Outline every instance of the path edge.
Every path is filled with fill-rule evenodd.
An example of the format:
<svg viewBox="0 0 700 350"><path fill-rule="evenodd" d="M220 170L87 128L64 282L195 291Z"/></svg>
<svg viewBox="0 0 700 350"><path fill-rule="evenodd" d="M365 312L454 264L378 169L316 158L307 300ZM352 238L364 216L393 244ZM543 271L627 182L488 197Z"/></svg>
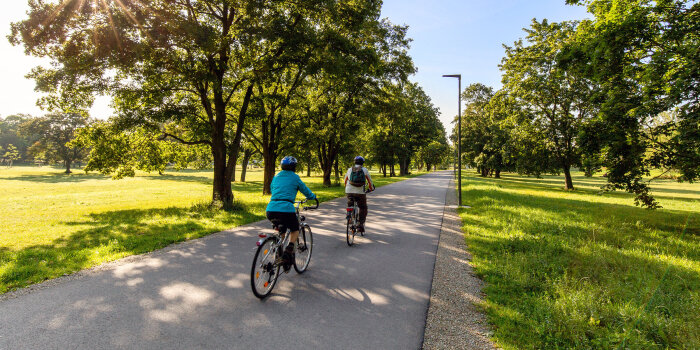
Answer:
<svg viewBox="0 0 700 350"><path fill-rule="evenodd" d="M471 255L468 251L462 229L461 219L457 212L457 196L454 178L451 178L445 195L445 202L431 286L430 297L426 317L424 332L422 339L421 348L426 350L441 349L498 349L490 339L492 332L488 323L486 316L478 305L482 303L484 296L482 292L484 282L476 276L471 265Z"/></svg>

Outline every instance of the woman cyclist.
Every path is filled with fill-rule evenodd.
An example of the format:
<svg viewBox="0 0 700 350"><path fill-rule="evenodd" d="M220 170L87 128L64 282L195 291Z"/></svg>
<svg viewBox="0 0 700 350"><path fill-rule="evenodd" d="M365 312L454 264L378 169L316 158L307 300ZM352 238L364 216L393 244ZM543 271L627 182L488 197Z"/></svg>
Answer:
<svg viewBox="0 0 700 350"><path fill-rule="evenodd" d="M266 210L266 216L283 234L288 228L290 231L290 244L286 247L282 256L282 262L285 273L289 270L294 260L294 252L295 246L299 233L300 225L295 212L294 202L298 191L305 195L306 199L313 200L316 196L302 181L299 176L295 173L297 161L293 156L287 156L282 159L281 164L282 171L276 174L271 183L271 198Z"/></svg>

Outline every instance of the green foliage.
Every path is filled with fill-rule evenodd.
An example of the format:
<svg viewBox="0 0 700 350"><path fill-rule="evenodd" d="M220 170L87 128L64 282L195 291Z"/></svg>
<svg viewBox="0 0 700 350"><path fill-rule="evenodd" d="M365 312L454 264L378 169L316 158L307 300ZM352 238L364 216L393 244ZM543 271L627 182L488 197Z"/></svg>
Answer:
<svg viewBox="0 0 700 350"><path fill-rule="evenodd" d="M533 159L536 164L553 164L565 174L566 189L573 189L573 184L570 174L571 167L580 164L582 151L577 138L585 124L594 116L596 110L590 99L596 92L597 87L579 74L575 74L574 69L562 61L565 47L572 41L576 28L576 22L549 23L546 19L540 22L534 20L531 28L527 30L526 42L518 41L512 47L506 46L506 54L500 67L503 72L504 90L519 103L526 112L513 115L518 126L524 126L525 132L520 135L544 146L547 160ZM550 170L545 168L540 171Z"/></svg>
<svg viewBox="0 0 700 350"><path fill-rule="evenodd" d="M451 159L452 150L444 138L440 141L433 141L419 150L417 157L418 162L426 165L426 171L431 171L434 167L436 171L438 166L444 165L447 161Z"/></svg>
<svg viewBox="0 0 700 350"><path fill-rule="evenodd" d="M382 98L374 108L375 112L371 124L366 127L370 130L365 144L367 148L365 152L372 163L380 165L385 175L388 166L391 177L395 175L395 164L399 164L399 175L408 174L411 163L421 148L427 146L433 141L446 139L444 127L439 120L439 112L425 92L417 84L408 82L388 85L382 90Z"/></svg>
<svg viewBox="0 0 700 350"><path fill-rule="evenodd" d="M54 64L51 68L36 68L31 76L37 81L37 89L48 94L40 103L54 110L77 110L90 104L95 92L112 96L118 112L115 122L126 135L107 134L163 152L163 144L133 138L154 137L165 138L196 147L209 146L214 168L213 199L232 203L231 183L240 154L242 135L264 160L266 172L263 191L268 192L278 157L290 149L301 152L309 165L315 152L326 175L348 151L350 131L358 128L367 117L362 111L381 85L391 81L403 81L415 70L407 51L406 28L380 20L381 1L319 0L296 2L277 2L210 0L179 2L160 0L147 2L124 0L98 2L70 1L59 3L31 2L27 20L12 24L11 43L24 45L27 53L50 58ZM90 164L90 169L116 173L117 177L133 174L133 169L162 168L163 160L155 156L128 154L119 158L113 151ZM317 128L316 138L300 144L304 125ZM92 140L92 144L106 145L107 141ZM144 163L147 158L156 162L149 165Z"/></svg>
<svg viewBox="0 0 700 350"><path fill-rule="evenodd" d="M678 169L681 174L680 180L696 181L700 174L700 57L697 50L700 40L700 4L689 0L645 1L600 0L580 1L568 0L573 4L585 4L595 17L582 22L577 31L577 40L570 50L569 57L581 67L580 72L601 85L600 112L595 121L595 133L586 135L600 145L604 165L608 171L608 189L623 189L636 194L636 202L653 209L659 205L649 191L648 185L642 180L653 168ZM664 112L675 116L655 126L653 121Z"/></svg>
<svg viewBox="0 0 700 350"><path fill-rule="evenodd" d="M88 118L80 114L70 113L55 113L42 117L32 118L23 123L20 128L22 134L30 136L37 140L28 148L27 152L34 157L50 162L63 162L67 173L70 173L70 167L73 162L80 160L85 156L85 148L69 144L75 137L76 132L88 125L89 121Z"/></svg>
<svg viewBox="0 0 700 350"><path fill-rule="evenodd" d="M5 117L0 117L0 147L6 147L10 144L13 144L18 150L21 162L29 160L27 153L27 149L36 141L36 137L33 135L25 135L20 132L21 125L32 118L30 115L17 114L19 115L12 115Z"/></svg>
<svg viewBox="0 0 700 350"><path fill-rule="evenodd" d="M670 180L654 182L653 195L664 200L665 210L649 211L631 205L631 195L622 193L599 194L599 187L607 183L603 177L589 178L574 172L577 191L565 191L558 185L562 177L544 176L541 180L505 173L500 180L469 176L463 179L463 196L472 208L459 210L476 273L486 282L484 307L494 327L494 339L500 347L508 349L606 349L619 348L642 349L696 349L700 346L700 240L700 187L696 184L680 184Z"/></svg>
<svg viewBox="0 0 700 350"><path fill-rule="evenodd" d="M170 163L177 169L183 169L188 167L201 168L208 168L211 163L211 154L206 146L196 146L188 147L177 142L157 138L160 133L150 132L142 127L131 132L124 132L120 130L118 124L107 122L97 122L89 127L79 131L75 140L71 144L75 146L90 149L89 159L84 169L86 172L93 171L98 171L106 175L111 174L114 179L118 179L135 176L137 170L148 172L155 172L162 173Z"/></svg>
<svg viewBox="0 0 700 350"><path fill-rule="evenodd" d="M7 147L7 149L3 155L3 161L7 163L8 167L12 167L13 162L16 160L20 159L19 153L17 149L14 145L10 144ZM2 152L1 148L0 152Z"/></svg>

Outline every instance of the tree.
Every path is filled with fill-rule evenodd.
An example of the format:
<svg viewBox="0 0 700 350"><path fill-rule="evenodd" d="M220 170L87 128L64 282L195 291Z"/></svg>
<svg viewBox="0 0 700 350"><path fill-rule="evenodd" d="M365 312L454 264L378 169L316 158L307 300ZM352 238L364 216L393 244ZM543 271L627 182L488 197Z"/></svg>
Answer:
<svg viewBox="0 0 700 350"><path fill-rule="evenodd" d="M574 189L571 174L571 168L580 164L581 152L577 140L580 130L593 116L593 108L590 103L590 97L594 92L595 86L580 75L567 68L560 60L565 45L572 40L576 27L576 22L549 23L546 19L539 23L534 19L531 29L527 29L526 44L522 40L516 41L512 47L506 46L506 54L500 66L503 73L503 87L529 111L518 116L528 118L517 121L519 125L527 124L529 128L537 131L531 136L543 136L538 142L544 144L548 152L552 154L558 168L564 172L566 189Z"/></svg>
<svg viewBox="0 0 700 350"><path fill-rule="evenodd" d="M431 141L446 137L444 127L439 120L439 110L435 108L427 94L417 84L410 82L399 82L384 87L381 99L374 108L377 114L373 121L373 128L369 137L370 153L386 175L388 166L390 176L396 176L395 165L399 164L399 175L408 175L411 162L420 148L428 145Z"/></svg>
<svg viewBox="0 0 700 350"><path fill-rule="evenodd" d="M608 189L624 189L636 195L635 202L649 208L659 207L658 203L649 192L649 187L643 178L649 175L652 168L679 169L681 181L696 181L700 176L700 92L700 57L697 50L700 39L700 4L695 1L685 0L651 1L589 0L566 0L571 4L585 4L596 18L583 21L577 30L578 43L570 52L585 68L586 76L600 84L602 99L594 133L587 135L601 145L602 161L608 173ZM676 116L659 125L651 125L653 120L663 113L671 113Z"/></svg>
<svg viewBox="0 0 700 350"><path fill-rule="evenodd" d="M6 147L10 144L14 145L17 148L20 158L17 160L26 161L28 147L36 141L35 135L25 135L20 132L20 126L24 123L32 118L32 116L24 114L17 114L15 115L10 115L4 118L0 117L0 146Z"/></svg>
<svg viewBox="0 0 700 350"><path fill-rule="evenodd" d="M18 159L20 159L19 153L17 149L14 145L10 144L9 144L6 151L3 156L3 159L9 167L12 167L14 161Z"/></svg>
<svg viewBox="0 0 700 350"><path fill-rule="evenodd" d="M437 170L437 167L441 165L448 160L451 154L451 149L447 143L445 137L439 141L433 141L429 144L421 148L417 156L418 160L426 165L426 170L430 171L434 169Z"/></svg>
<svg viewBox="0 0 700 350"><path fill-rule="evenodd" d="M176 141L164 139L162 135L146 128L139 128L125 133L116 123L108 121L93 122L90 127L84 128L78 131L76 137L69 145L75 147L89 148L90 152L87 163L84 169L86 172L93 171L98 171L104 174L111 174L114 179L134 176L136 170L149 172L156 171L161 174L165 171L166 167L171 164L180 169L190 167L203 169L210 168L212 161L211 154L205 145L193 146L184 145Z"/></svg>
<svg viewBox="0 0 700 350"><path fill-rule="evenodd" d="M54 113L46 116L31 119L21 125L20 129L24 135L35 135L37 141L28 148L28 153L49 162L62 162L65 168L65 174L71 173L71 166L74 161L84 158L85 153L85 149L81 147L69 144L75 137L78 130L88 125L88 118L82 115L74 113Z"/></svg>
<svg viewBox="0 0 700 350"><path fill-rule="evenodd" d="M24 45L28 54L50 58L55 63L52 69L37 69L33 74L39 85L70 87L70 91L85 91L112 95L119 114L119 125L126 129L148 128L149 132L186 145L205 145L210 147L214 165L213 193L212 198L230 204L233 199L231 184L233 168L238 157L240 139L254 88L267 84L278 71L279 64L292 61L307 53L300 46L306 45L307 33L316 29L316 20L333 7L334 2L323 0L296 2L269 2L214 0L184 1L159 0L146 2L130 0L107 0L99 2L79 1L65 1L58 4L31 1L28 20L12 24L11 43Z"/></svg>

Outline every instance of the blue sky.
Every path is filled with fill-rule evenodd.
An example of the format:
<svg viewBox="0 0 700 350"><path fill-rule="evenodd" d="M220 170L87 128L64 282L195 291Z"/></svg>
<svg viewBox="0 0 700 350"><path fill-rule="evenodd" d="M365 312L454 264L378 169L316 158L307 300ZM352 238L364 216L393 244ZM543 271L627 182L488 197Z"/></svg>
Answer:
<svg viewBox="0 0 700 350"><path fill-rule="evenodd" d="M441 118L448 131L452 128L450 122L457 113L457 79L442 78L442 74L462 74L462 87L474 82L479 82L498 88L500 84L499 63L504 51L501 45L505 43L509 44L523 36L522 28L528 26L533 18L557 21L583 18L588 15L583 7L567 6L564 0L502 0L490 1L458 0L384 0L382 15L397 24L410 25L408 35L413 39L410 52L419 71L412 79L421 85L442 112ZM22 47L12 47L5 38L9 31L10 23L24 18L28 7L26 0L4 1L0 15L0 79L0 117L16 113L43 114L35 104L34 82L23 78L32 68L47 61L24 56ZM103 118L111 114L108 99L100 98L92 111L93 116Z"/></svg>

